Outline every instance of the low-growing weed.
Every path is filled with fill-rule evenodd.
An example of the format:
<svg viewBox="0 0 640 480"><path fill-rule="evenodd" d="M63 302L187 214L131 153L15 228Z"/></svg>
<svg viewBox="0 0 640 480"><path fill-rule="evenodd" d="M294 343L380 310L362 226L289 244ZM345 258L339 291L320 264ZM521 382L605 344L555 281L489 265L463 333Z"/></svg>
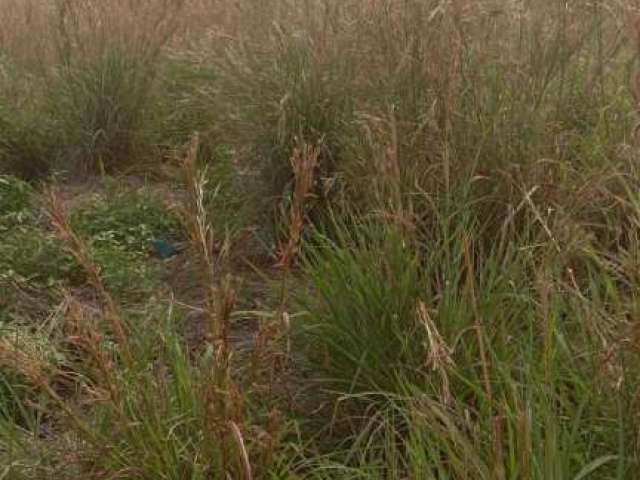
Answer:
<svg viewBox="0 0 640 480"><path fill-rule="evenodd" d="M25 288L32 291L47 289L51 287L77 282L83 278L72 256L65 251L61 243L53 234L42 229L37 223L38 216L34 200L34 191L28 184L14 177L0 175L0 292L10 298L16 296L15 288Z"/></svg>
<svg viewBox="0 0 640 480"><path fill-rule="evenodd" d="M169 238L175 236L179 230L177 221L158 198L145 193L129 192L117 194L110 198L97 198L82 205L75 210L72 215L72 224L79 233L90 239L94 245L113 244L132 252L141 253L148 253L151 240L158 238Z"/></svg>
<svg viewBox="0 0 640 480"><path fill-rule="evenodd" d="M155 284L153 275L146 261L152 250L152 242L157 239L172 240L177 234L177 221L160 201L149 195L137 193L115 194L110 201L103 199L95 199L77 208L72 215L72 226L87 240L96 262L101 268L104 279L108 287L122 293L126 291L142 293L150 291Z"/></svg>
<svg viewBox="0 0 640 480"><path fill-rule="evenodd" d="M32 218L32 207L31 202L33 193L31 187L26 183L13 176L5 175L0 175L0 229L6 230L13 226L23 224Z"/></svg>

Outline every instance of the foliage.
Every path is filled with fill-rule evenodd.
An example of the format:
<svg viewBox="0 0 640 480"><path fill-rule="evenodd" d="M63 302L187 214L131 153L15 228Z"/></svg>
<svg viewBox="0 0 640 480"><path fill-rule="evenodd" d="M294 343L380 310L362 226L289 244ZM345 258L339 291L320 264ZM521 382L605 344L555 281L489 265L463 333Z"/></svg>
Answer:
<svg viewBox="0 0 640 480"><path fill-rule="evenodd" d="M64 250L60 241L53 236L33 227L22 227L5 234L0 245L0 278L4 281L12 280L22 284L27 284L51 287L58 283L77 282L83 278L73 257Z"/></svg>
<svg viewBox="0 0 640 480"><path fill-rule="evenodd" d="M155 197L134 192L116 195L109 201L98 198L80 206L72 215L72 224L77 231L86 238L97 263L101 267L104 278L108 286L121 293L128 291L133 294L145 292L149 292L154 285L153 276L146 262L151 251L152 241L159 238L168 239L173 237L177 231L177 221Z"/></svg>
<svg viewBox="0 0 640 480"><path fill-rule="evenodd" d="M335 468L347 475L351 468L365 479L374 472L382 478L404 478L417 476L457 478L513 478L522 474L530 478L578 478L584 472L597 472L600 478L625 478L637 463L637 448L632 431L619 419L632 417L632 397L638 383L638 350L617 344L621 351L615 371L604 372L599 359L600 343L614 344L624 321L620 314L635 303L614 286L609 265L588 261L589 284L580 293L564 283L562 270L546 270L559 262L556 258L543 264L522 251L493 249L476 259L471 256L474 248L463 236L446 238L446 225L439 225L431 236L426 260L417 262L417 243L394 233L395 227L365 225L348 234L344 231L341 244L321 242L311 250L304 267L312 286L301 298L308 312L301 320L304 335L316 353L313 367L338 398L346 416L352 415L356 426L347 452L334 452L329 456L347 463ZM617 377L635 385L629 390L616 390L616 402L609 401ZM605 290L617 300L614 306L601 301ZM311 467L320 470L329 468L330 460Z"/></svg>
<svg viewBox="0 0 640 480"><path fill-rule="evenodd" d="M13 322L7 325L0 320L0 385L0 404L3 408L0 417L0 425L13 421L24 427L33 427L43 415L38 412L38 408L46 409L47 398L41 398L33 388L30 376L34 371L52 380L56 368L62 365L66 360L59 348L43 329L35 328L27 323ZM30 358L32 363L28 365L22 365L18 357L21 355ZM12 355L14 348L18 353Z"/></svg>
<svg viewBox="0 0 640 480"><path fill-rule="evenodd" d="M148 252L151 241L155 238L166 238L174 236L178 226L176 218L171 215L161 201L156 197L144 192L127 192L103 198L96 198L78 207L72 214L72 223L79 233L91 239L93 245L113 244L129 251L141 254Z"/></svg>
<svg viewBox="0 0 640 480"><path fill-rule="evenodd" d="M10 227L26 223L31 217L31 200L32 190L28 184L12 176L2 175L0 178L0 228L6 230Z"/></svg>
<svg viewBox="0 0 640 480"><path fill-rule="evenodd" d="M10 59L0 53L0 175L6 174L15 175L22 179L29 181L42 179L49 175L57 160L58 150L53 119L47 106L47 95L41 78L17 64L16 59Z"/></svg>
<svg viewBox="0 0 640 480"><path fill-rule="evenodd" d="M144 141L143 128L148 121L145 117L145 109L150 100L150 74L137 58L133 58L125 52L115 49L87 63L64 65L61 70L55 107L61 120L63 137L67 148L66 157L80 165L85 165L89 171L98 171L102 168L112 168L127 162L129 157L139 155Z"/></svg>
<svg viewBox="0 0 640 480"><path fill-rule="evenodd" d="M79 274L77 266L70 255L64 252L60 243L52 234L43 231L37 227L32 188L26 183L12 176L0 176L0 232L2 236L0 243L0 284L13 283L43 287L52 286L58 282L78 280L82 278Z"/></svg>

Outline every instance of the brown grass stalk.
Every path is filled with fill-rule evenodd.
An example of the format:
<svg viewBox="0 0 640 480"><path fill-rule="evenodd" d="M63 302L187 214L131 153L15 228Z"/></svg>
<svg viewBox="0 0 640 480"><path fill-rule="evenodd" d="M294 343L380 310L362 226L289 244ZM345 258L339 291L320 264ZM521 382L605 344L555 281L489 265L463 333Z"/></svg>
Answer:
<svg viewBox="0 0 640 480"><path fill-rule="evenodd" d="M69 220L69 216L56 187L52 186L45 191L45 195L47 212L54 226L70 251L84 270L87 275L89 282L96 291L102 303L105 317L112 327L115 336L125 359L131 361L131 356L128 338L128 328L117 303L108 291L103 282L99 266L94 261L88 245L73 229Z"/></svg>
<svg viewBox="0 0 640 480"><path fill-rule="evenodd" d="M77 298L72 295L68 290L62 290L66 305L67 331L67 341L85 355L96 369L90 380L95 383L95 387L88 387L94 397L98 396L100 401L104 400L99 392L106 390L108 399L116 408L118 412L122 415L122 392L118 382L115 370L116 366L114 360L102 347L105 340L103 335L96 324L95 319L88 315L86 309Z"/></svg>
<svg viewBox="0 0 640 480"><path fill-rule="evenodd" d="M198 134L194 134L182 164L187 182L188 195L186 202L180 210L180 216L193 245L193 252L198 257L202 267L206 294L206 309L209 322L209 338L213 354L209 362L203 365L203 372L204 381L202 386L206 407L205 419L206 427L217 439L222 451L222 469L228 472L233 463L231 459L234 450L232 444L238 441L235 421L242 415L239 391L232 378L230 360L232 354L229 336L232 315L236 301L236 295L230 275L224 273L223 267L230 247L229 236L217 243L205 204L205 190L207 186L206 170L199 167L197 157L200 144ZM248 456L243 454L241 464L247 469Z"/></svg>
<svg viewBox="0 0 640 480"><path fill-rule="evenodd" d="M24 376L32 386L41 391L63 411L74 427L84 438L95 446L100 447L104 446L102 441L95 434L78 413L73 410L51 385L51 379L60 372L49 362L30 354L22 349L20 345L3 337L0 341L0 367L13 370Z"/></svg>

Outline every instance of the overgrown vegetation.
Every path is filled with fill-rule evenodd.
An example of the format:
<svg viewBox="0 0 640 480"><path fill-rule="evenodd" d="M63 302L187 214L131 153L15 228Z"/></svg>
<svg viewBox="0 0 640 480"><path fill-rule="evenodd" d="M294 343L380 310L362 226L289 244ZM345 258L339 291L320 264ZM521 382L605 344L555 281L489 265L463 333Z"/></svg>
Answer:
<svg viewBox="0 0 640 480"><path fill-rule="evenodd" d="M635 479L640 468L638 315L640 311L640 176L637 140L640 7L634 2L413 0L239 1L215 0L73 1L0 0L0 479L78 478L401 479Z"/></svg>

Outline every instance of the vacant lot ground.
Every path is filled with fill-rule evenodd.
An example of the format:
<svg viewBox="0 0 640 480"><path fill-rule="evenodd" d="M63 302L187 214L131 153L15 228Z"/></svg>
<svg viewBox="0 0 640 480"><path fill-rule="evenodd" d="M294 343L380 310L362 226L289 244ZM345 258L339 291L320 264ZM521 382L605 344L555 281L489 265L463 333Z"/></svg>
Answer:
<svg viewBox="0 0 640 480"><path fill-rule="evenodd" d="M640 4L635 1L485 0L0 0L0 479L235 479L632 480L640 477L640 109Z"/></svg>

